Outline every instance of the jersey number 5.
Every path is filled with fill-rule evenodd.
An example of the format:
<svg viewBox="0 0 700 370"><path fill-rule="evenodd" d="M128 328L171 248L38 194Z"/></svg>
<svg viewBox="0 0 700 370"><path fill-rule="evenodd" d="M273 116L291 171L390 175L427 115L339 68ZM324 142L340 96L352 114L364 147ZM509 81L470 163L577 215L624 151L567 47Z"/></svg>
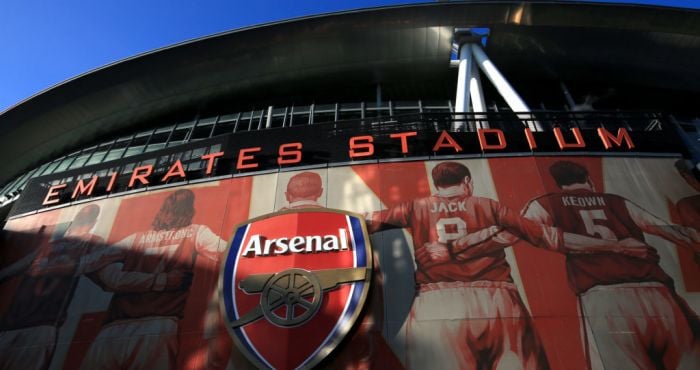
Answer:
<svg viewBox="0 0 700 370"><path fill-rule="evenodd" d="M604 211L599 209L600 210L580 210L579 213L581 218L583 222L587 233L592 236L596 236L603 239L608 240L618 240L618 239L612 230L606 226L595 223L595 221L606 221L607 217Z"/></svg>

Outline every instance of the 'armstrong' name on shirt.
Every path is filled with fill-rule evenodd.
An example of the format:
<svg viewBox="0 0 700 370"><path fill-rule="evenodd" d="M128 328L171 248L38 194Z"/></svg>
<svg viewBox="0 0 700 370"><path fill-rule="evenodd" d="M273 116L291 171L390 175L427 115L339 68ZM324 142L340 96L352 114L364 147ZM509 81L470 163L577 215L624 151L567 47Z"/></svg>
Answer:
<svg viewBox="0 0 700 370"><path fill-rule="evenodd" d="M310 253L329 252L343 250L350 250L350 245L346 228L337 230L339 235L327 235L321 236L317 235L309 236L303 236L285 237L274 239L268 239L258 234L251 236L243 251L242 256L247 257L278 255L289 253Z"/></svg>

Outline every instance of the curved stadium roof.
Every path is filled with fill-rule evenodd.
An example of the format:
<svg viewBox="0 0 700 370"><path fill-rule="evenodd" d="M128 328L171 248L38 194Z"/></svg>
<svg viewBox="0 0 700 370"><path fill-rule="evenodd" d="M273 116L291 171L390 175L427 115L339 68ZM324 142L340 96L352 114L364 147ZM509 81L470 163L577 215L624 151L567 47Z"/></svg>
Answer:
<svg viewBox="0 0 700 370"><path fill-rule="evenodd" d="M308 17L236 30L175 45L121 61L71 79L36 95L0 114L0 158L0 184L45 161L119 132L136 129L155 119L180 115L194 116L199 111L224 107L231 109L244 106L288 105L300 101L358 99L373 95L377 84L381 84L384 95L395 99L432 96L452 97L456 82L456 72L449 68L453 28L458 27L488 27L492 31L485 51L525 97L538 93L539 81L566 81L609 82L661 89L679 97L681 106L700 97L700 12L695 10L596 3L500 1L469 1L377 8Z"/></svg>

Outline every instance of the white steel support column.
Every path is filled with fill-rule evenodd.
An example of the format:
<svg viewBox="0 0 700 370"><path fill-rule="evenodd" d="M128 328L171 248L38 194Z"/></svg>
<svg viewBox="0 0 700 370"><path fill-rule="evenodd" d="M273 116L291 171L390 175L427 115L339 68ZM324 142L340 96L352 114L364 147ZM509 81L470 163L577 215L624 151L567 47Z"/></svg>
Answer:
<svg viewBox="0 0 700 370"><path fill-rule="evenodd" d="M475 67L471 69L470 85L469 90L470 91L472 108L475 113L485 113L487 109L486 106L481 82L479 68ZM485 119L485 115L476 115L474 116L480 120L480 128L489 128L488 122Z"/></svg>
<svg viewBox="0 0 700 370"><path fill-rule="evenodd" d="M539 122L533 121L530 113L530 109L491 61L480 46L476 44L472 44L472 49L475 61L487 77L496 88L499 93L514 112L519 112L528 113L527 115L522 115L520 118L526 121L528 127L534 130L542 130Z"/></svg>
<svg viewBox="0 0 700 370"><path fill-rule="evenodd" d="M470 78L472 74L473 66L472 67L473 61L470 44L464 42L459 49L459 57L458 78L455 102L455 113L462 113L470 111ZM468 118L464 115L457 115L456 119L453 123L453 130L458 131L462 130L465 122L460 120Z"/></svg>
<svg viewBox="0 0 700 370"><path fill-rule="evenodd" d="M272 120L272 118L273 106L268 106L266 121L265 127L266 129L271 128Z"/></svg>

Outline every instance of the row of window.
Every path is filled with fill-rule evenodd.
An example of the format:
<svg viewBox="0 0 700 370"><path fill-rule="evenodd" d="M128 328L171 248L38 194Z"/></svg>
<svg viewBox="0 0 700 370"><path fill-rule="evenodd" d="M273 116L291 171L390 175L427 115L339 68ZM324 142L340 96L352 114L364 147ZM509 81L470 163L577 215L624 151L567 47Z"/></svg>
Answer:
<svg viewBox="0 0 700 370"><path fill-rule="evenodd" d="M213 137L232 133L349 120L381 118L397 115L421 113L446 113L453 112L452 101L419 101L406 101L371 103L342 103L301 106L275 107L270 106L265 109L201 118L144 131L85 148L44 164L33 170L6 183L0 190L0 207L15 200L31 178L63 172L95 164L124 158Z"/></svg>

